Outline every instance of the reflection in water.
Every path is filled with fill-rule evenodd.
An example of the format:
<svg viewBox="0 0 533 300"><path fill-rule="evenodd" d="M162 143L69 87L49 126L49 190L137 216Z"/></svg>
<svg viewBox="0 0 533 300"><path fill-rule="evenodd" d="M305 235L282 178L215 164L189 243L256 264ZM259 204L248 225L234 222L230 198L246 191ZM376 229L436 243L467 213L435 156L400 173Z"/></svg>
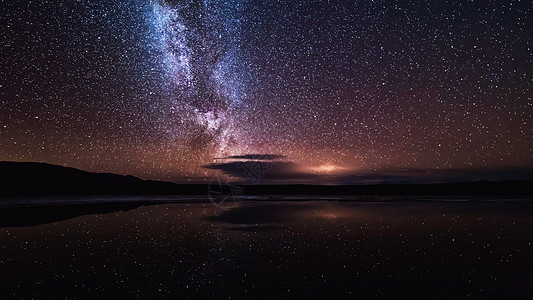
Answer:
<svg viewBox="0 0 533 300"><path fill-rule="evenodd" d="M69 220L29 227L8 227L0 229L0 296L23 297L155 297L169 296L194 297L271 298L308 296L313 298L384 297L525 297L533 293L533 203L374 203L314 202L244 202L234 209L222 210L206 203L172 204L140 207L132 210L80 216Z"/></svg>
<svg viewBox="0 0 533 300"><path fill-rule="evenodd" d="M238 207L232 209L220 211L217 215L206 217L205 220L224 223L237 226L229 227L234 230L249 231L267 231L280 229L282 224L289 224L294 222L301 218L306 217L308 212L314 209L316 211L318 205L314 203L288 203L281 206L279 202L277 203L266 203L253 205L245 203Z"/></svg>
<svg viewBox="0 0 533 300"><path fill-rule="evenodd" d="M20 227L38 225L61 221L80 216L94 214L102 214L120 211L125 211L137 208L143 205L149 205L151 203L133 202L131 203L112 203L92 204L58 205L39 206L19 207L8 207L0 209L0 227Z"/></svg>

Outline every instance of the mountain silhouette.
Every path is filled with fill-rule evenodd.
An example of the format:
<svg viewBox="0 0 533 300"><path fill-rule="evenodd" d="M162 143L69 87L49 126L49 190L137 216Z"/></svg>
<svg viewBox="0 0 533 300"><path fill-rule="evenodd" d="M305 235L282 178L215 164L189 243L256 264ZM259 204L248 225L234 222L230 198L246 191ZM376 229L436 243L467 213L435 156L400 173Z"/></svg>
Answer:
<svg viewBox="0 0 533 300"><path fill-rule="evenodd" d="M130 175L120 175L108 173L96 173L84 171L78 169L45 163L23 162L0 162L0 196L33 195L124 195L147 194L198 194L204 191L201 185L180 185L173 183L161 181L144 180Z"/></svg>
<svg viewBox="0 0 533 300"><path fill-rule="evenodd" d="M129 175L120 175L108 173L96 173L84 171L77 169L44 163L26 162L0 162L0 197L29 196L56 195L207 195L210 187L206 184L180 184L161 181L145 180ZM311 195L322 196L326 195L359 196L470 196L533 196L532 187L533 181L528 180L516 181L486 181L447 183L423 184L384 184L362 185L313 185L297 184L241 185L246 196L255 195Z"/></svg>

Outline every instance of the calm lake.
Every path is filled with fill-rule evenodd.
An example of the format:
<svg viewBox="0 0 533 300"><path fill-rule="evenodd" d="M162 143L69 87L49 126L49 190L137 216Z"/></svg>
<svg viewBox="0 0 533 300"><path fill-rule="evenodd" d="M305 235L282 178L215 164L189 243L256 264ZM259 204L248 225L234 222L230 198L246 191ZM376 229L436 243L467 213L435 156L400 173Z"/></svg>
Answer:
<svg viewBox="0 0 533 300"><path fill-rule="evenodd" d="M243 201L231 208L221 208L210 202L200 201L142 206L136 204L68 207L59 205L37 208L2 208L0 224L0 298L137 298L165 297L270 298L339 298L364 297L397 298L402 297L429 298L460 297L489 298L508 297L525 298L533 294L533 202L513 201L462 201L403 202L299 201Z"/></svg>

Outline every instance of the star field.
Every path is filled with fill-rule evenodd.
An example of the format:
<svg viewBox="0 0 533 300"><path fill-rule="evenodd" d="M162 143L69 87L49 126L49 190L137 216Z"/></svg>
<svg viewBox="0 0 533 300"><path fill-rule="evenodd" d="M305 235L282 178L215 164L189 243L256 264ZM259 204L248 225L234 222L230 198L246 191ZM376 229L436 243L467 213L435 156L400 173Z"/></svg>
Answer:
<svg viewBox="0 0 533 300"><path fill-rule="evenodd" d="M308 166L332 165L344 170L374 170L390 168L421 169L525 167L533 165L533 109L532 4L527 1L447 1L438 3L381 1L162 1L2 1L0 19L3 28L0 35L0 160L39 161L66 165L87 170L130 174L148 178L181 181L201 181L213 172L202 167L218 157L251 153L268 153L284 155L294 162Z"/></svg>

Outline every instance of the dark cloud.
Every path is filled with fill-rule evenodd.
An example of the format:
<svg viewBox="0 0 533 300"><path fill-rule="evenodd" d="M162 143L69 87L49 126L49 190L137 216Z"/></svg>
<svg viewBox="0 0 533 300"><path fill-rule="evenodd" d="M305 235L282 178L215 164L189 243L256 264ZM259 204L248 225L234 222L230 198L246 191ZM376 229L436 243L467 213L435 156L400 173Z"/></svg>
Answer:
<svg viewBox="0 0 533 300"><path fill-rule="evenodd" d="M279 230L282 228L280 225L252 225L248 226L235 226L230 228L230 230L248 232L255 232L253 233L262 232L269 232Z"/></svg>
<svg viewBox="0 0 533 300"><path fill-rule="evenodd" d="M389 183L404 184L427 183L465 182L482 181L526 180L533 180L533 169L438 169L403 169L401 170L381 170L373 171L353 172L337 177L337 184L374 184Z"/></svg>
<svg viewBox="0 0 533 300"><path fill-rule="evenodd" d="M275 154L244 154L246 155L241 155L229 156L221 158L219 159L235 159L254 160L273 160L282 159L286 157L287 156Z"/></svg>
<svg viewBox="0 0 533 300"><path fill-rule="evenodd" d="M227 175L235 177L249 183L282 183L333 184L345 185L350 184L405 184L459 182L516 180L533 180L533 169L395 169L373 170L360 170L344 171L333 173L314 173L307 171L309 166L302 165L289 161L276 159L285 157L281 155L271 154L248 154L226 157L237 160L235 161L211 164L203 167L210 169L219 170Z"/></svg>
<svg viewBox="0 0 533 300"><path fill-rule="evenodd" d="M281 161L246 160L223 163L215 163L204 166L205 168L219 170L225 174L230 176L234 176L246 181L254 183L291 180L291 182L309 181L316 177L316 175L300 171L298 166L295 162Z"/></svg>

